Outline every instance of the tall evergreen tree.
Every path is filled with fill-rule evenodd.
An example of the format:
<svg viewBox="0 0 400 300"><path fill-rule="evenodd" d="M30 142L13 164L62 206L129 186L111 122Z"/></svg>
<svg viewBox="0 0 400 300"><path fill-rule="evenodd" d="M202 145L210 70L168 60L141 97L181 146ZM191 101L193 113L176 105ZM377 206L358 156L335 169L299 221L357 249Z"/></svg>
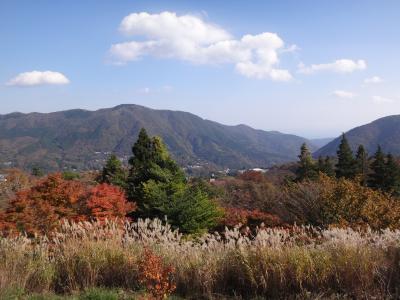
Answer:
<svg viewBox="0 0 400 300"><path fill-rule="evenodd" d="M381 189L385 186L386 176L386 168L385 155L382 150L380 145L377 149L373 157L373 161L371 164L371 170L372 172L370 176L369 182L369 186L370 186L377 189Z"/></svg>
<svg viewBox="0 0 400 300"><path fill-rule="evenodd" d="M168 221L173 227L178 228L183 232L190 233L195 233L204 231L214 225L220 216L220 211L215 203L209 199L207 195L200 190L192 189L188 183L182 170L170 156L165 145L159 137L150 138L142 128L137 141L132 148L133 156L129 159L130 169L126 188L129 200L137 202L137 210L135 214L137 217L148 218L158 218L162 219L167 216Z"/></svg>
<svg viewBox="0 0 400 300"><path fill-rule="evenodd" d="M357 175L360 176L361 182L360 182L363 186L367 185L368 176L369 168L368 155L363 145L359 145L359 146L356 153Z"/></svg>
<svg viewBox="0 0 400 300"><path fill-rule="evenodd" d="M385 182L383 188L384 191L390 192L397 195L400 193L400 168L398 164L395 160L393 156L389 153L387 156L386 163Z"/></svg>
<svg viewBox="0 0 400 300"><path fill-rule="evenodd" d="M142 128L139 134L138 139L132 148L133 155L128 162L131 166L127 182L127 193L130 200L138 202L139 210L141 209L140 200L144 198L144 186L143 184L151 180L157 183L169 183L167 182L185 183L185 178L184 174L177 164L171 159L167 150L161 139L158 137L150 138L144 128Z"/></svg>
<svg viewBox="0 0 400 300"><path fill-rule="evenodd" d="M336 176L339 178L343 177L349 179L354 178L356 174L357 168L356 162L353 156L353 153L350 147L346 137L344 133L343 132L341 142L338 149L337 154L338 161L336 165Z"/></svg>
<svg viewBox="0 0 400 300"><path fill-rule="evenodd" d="M103 168L99 181L102 183L106 183L118 186L125 188L126 186L126 179L127 175L123 167L121 162L115 154L111 154L106 163L106 164Z"/></svg>
<svg viewBox="0 0 400 300"><path fill-rule="evenodd" d="M335 175L335 173L333 165L331 160L329 156L326 156L324 159L321 155L318 159L317 168L318 172L321 172L325 174L330 177L336 176Z"/></svg>
<svg viewBox="0 0 400 300"><path fill-rule="evenodd" d="M298 167L296 171L296 180L301 181L307 179L315 179L317 176L317 172L316 168L315 163L307 146L306 143L303 143L300 150L300 155L298 156L299 160L298 163Z"/></svg>

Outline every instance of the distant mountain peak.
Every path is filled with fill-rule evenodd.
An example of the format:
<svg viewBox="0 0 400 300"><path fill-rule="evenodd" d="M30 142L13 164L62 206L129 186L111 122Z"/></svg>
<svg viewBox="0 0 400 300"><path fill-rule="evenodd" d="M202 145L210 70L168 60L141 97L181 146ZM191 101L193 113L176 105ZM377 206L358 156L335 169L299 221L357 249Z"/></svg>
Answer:
<svg viewBox="0 0 400 300"><path fill-rule="evenodd" d="M297 155L301 144L309 141L299 136L253 129L245 124L230 126L207 120L187 112L167 110L157 110L134 104L122 104L111 108L106 108L93 111L77 109L51 113L30 113L26 114L16 113L0 116L0 164L12 161L14 166L29 168L34 164L49 170L101 168L109 152L114 152L125 159L131 155L131 149L141 127L145 127L151 135L161 135L175 159L184 166L199 162L222 168L264 167L297 159Z"/></svg>

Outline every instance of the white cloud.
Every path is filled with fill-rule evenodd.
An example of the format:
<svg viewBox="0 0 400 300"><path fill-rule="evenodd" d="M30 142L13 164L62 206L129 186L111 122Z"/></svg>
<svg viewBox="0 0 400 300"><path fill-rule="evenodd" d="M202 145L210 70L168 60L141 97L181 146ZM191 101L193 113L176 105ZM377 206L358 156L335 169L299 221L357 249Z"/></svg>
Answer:
<svg viewBox="0 0 400 300"><path fill-rule="evenodd" d="M27 86L48 85L58 85L67 84L71 81L64 75L62 73L50 71L32 71L30 72L26 72L18 74L17 76L9 80L5 85L12 86Z"/></svg>
<svg viewBox="0 0 400 300"><path fill-rule="evenodd" d="M374 102L378 104L391 103L392 103L396 100L393 99L380 96L372 96L373 103Z"/></svg>
<svg viewBox="0 0 400 300"><path fill-rule="evenodd" d="M137 91L141 94L149 94L151 93L151 89L149 87L145 87L140 89Z"/></svg>
<svg viewBox="0 0 400 300"><path fill-rule="evenodd" d="M383 79L378 76L372 76L374 77L366 78L364 81L365 84L373 84L382 83L383 81Z"/></svg>
<svg viewBox="0 0 400 300"><path fill-rule="evenodd" d="M357 95L353 93L348 91L341 90L337 90L333 92L333 95L337 97L342 98L350 99L355 97Z"/></svg>
<svg viewBox="0 0 400 300"><path fill-rule="evenodd" d="M302 63L299 65L298 72L305 74L311 74L324 71L339 73L351 73L358 70L363 70L367 68L366 60L358 60L356 61L348 59L339 59L332 63L320 64L313 64L310 66L306 66Z"/></svg>
<svg viewBox="0 0 400 300"><path fill-rule="evenodd" d="M122 20L119 30L127 36L136 36L135 40L112 45L110 49L111 56L119 63L124 63L137 60L147 55L162 58L174 58L197 64L233 64L237 72L245 76L260 79L269 78L267 79L286 81L293 77L288 70L278 68L279 62L279 53L287 51L294 51L298 48L294 45L286 48L282 39L275 33L266 32L256 35L245 35L240 39L235 39L225 30L214 24L208 23L196 16L188 15L177 16L174 12L163 12L159 14L150 14L144 12L130 14Z"/></svg>

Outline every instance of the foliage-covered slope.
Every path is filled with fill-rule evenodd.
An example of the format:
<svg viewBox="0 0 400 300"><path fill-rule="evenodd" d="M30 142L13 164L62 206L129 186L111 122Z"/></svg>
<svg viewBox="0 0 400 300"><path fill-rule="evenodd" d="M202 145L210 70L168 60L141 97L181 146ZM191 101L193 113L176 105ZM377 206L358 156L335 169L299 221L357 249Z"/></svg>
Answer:
<svg viewBox="0 0 400 300"><path fill-rule="evenodd" d="M15 166L28 168L36 164L47 170L70 168L84 169L89 168L99 168L110 151L122 157L130 156L132 146L141 127L145 127L150 135L161 135L175 159L182 164L207 163L221 167L239 168L246 167L266 166L296 159L297 152L301 144L307 141L303 138L293 135L256 130L244 125L228 126L213 122L185 112L162 110L156 110L136 105L120 105L113 108L94 111L78 110L72 110L50 113L14 113L0 116L0 163L11 162Z"/></svg>
<svg viewBox="0 0 400 300"><path fill-rule="evenodd" d="M353 151L361 144L364 145L370 155L376 151L378 145L381 145L384 152L389 152L395 155L400 155L400 115L393 115L376 120L368 124L354 128L346 133L346 136ZM314 153L314 156L324 155L335 156L341 138L338 137Z"/></svg>

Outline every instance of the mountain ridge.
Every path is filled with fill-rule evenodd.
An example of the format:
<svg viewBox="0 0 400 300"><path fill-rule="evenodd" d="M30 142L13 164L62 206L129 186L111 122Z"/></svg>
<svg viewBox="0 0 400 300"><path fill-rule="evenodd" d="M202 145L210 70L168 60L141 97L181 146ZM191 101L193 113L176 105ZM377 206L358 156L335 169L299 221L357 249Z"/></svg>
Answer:
<svg viewBox="0 0 400 300"><path fill-rule="evenodd" d="M225 168L234 168L268 166L296 159L300 145L305 142L310 144L307 139L294 135L256 129L244 124L234 125L225 125L202 118L189 112L168 110L157 110L134 104L121 104L114 107L95 110L76 109L46 113L13 113L0 115L0 163L26 168L38 165L47 170L100 168L108 154L114 152L123 158L127 157L141 127L146 128L151 135L161 135L175 159L183 165L197 163L208 164Z"/></svg>
<svg viewBox="0 0 400 300"><path fill-rule="evenodd" d="M375 152L378 145L380 145L385 152L389 152L396 156L400 155L400 115L392 115L383 117L363 125L355 127L345 133L346 136L353 151L355 151L360 144L364 145L369 154L371 155ZM314 157L323 156L331 156L336 155L336 151L340 143L341 137L339 136L326 145L314 152Z"/></svg>

